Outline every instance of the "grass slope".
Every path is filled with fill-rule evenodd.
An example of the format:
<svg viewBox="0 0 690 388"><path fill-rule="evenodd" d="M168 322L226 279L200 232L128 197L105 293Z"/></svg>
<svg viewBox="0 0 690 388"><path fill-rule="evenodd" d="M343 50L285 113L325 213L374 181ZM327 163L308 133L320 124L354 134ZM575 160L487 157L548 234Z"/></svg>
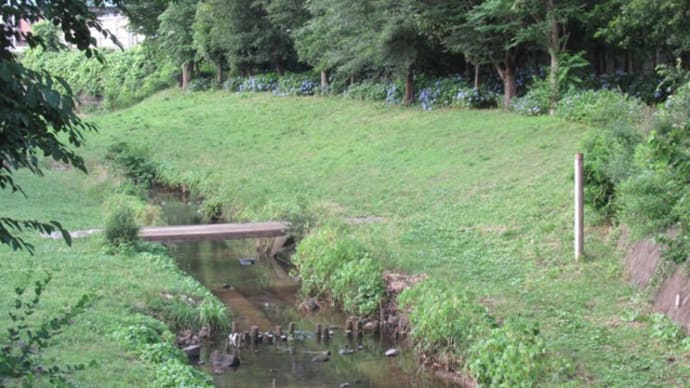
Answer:
<svg viewBox="0 0 690 388"><path fill-rule="evenodd" d="M130 109L95 118L103 133L89 139L94 155L101 155L106 145L123 140L144 146L169 179L195 188L234 211L233 218L272 218L277 208L295 206L297 202L320 203L345 216L373 215L386 217L387 223L363 227L362 233L381 245L386 266L452 280L458 286L476 290L497 317L520 314L540 322L553 352L571 361L574 372L562 372L553 383L641 386L679 384L690 376L678 349L656 340L648 323L623 319L632 311L648 311L644 296L623 281L621 260L597 230L589 229L587 239L588 259L580 263L572 262L572 191L571 174L573 154L586 128L551 117L522 117L497 111L466 111L445 110L429 112L328 98L284 98L255 94L236 95L223 92L192 94L164 92Z"/></svg>
<svg viewBox="0 0 690 388"><path fill-rule="evenodd" d="M96 297L93 303L57 336L52 339L42 355L45 366L97 363L67 378L78 387L143 387L160 380L163 370L137 356L137 349L130 344L114 337L114 333L130 327L141 327L148 309L147 302L159 298L162 290L173 292L194 289L197 285L176 270L172 259L144 253L123 255L104 253L100 236L74 240L71 248L61 240L44 239L27 232L21 235L35 246L35 255L22 251L13 252L6 246L0 246L0 293L4 296L0 301L0 329L3 334L1 341L4 345L6 329L12 325L8 313L14 313L15 287L27 287L25 298L33 295L33 283L51 273L52 278L41 298L39 307L28 323L33 328L77 302L82 295L93 292ZM103 202L114 186L95 170L89 177L75 170L55 170L46 164L45 176L37 177L23 171L15 176L29 198L18 193L0 192L0 207L4 216L26 219L58 220L71 230L103 227ZM39 386L51 386L50 382L40 379L35 383ZM0 386L4 383L4 376L0 376ZM9 381L11 387L18 382Z"/></svg>
<svg viewBox="0 0 690 388"><path fill-rule="evenodd" d="M678 347L658 340L654 328L647 320L630 320L631 312L644 317L649 308L644 296L625 283L619 258L598 230L588 229L587 245L588 259L578 264L572 261L571 214L571 172L573 155L585 128L550 117L527 118L496 111L423 111L329 98L281 98L258 94L235 95L224 92L192 93L166 91L126 110L90 118L100 126L100 133L88 136L88 147L83 150L91 165L99 164L109 146L122 141L144 148L168 181L198 190L208 199L223 203L233 220L273 219L283 208L295 208L300 203L324 206L339 216L383 216L386 222L361 226L357 234L377 248L386 267L451 280L455 287L473 289L498 319L517 314L538 321L553 353L573 364L548 379L553 385L650 386L680 385L690 379L686 358ZM37 207L36 214L67 218L76 200L67 200L54 216L45 203ZM76 217L75 225L100 226L100 220ZM64 177L83 192L90 186Z"/></svg>

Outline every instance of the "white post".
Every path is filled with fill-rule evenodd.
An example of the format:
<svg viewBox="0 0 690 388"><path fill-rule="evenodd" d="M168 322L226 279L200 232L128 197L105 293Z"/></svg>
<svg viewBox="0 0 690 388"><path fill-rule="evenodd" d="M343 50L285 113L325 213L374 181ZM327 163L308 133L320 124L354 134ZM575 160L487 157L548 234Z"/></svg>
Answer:
<svg viewBox="0 0 690 388"><path fill-rule="evenodd" d="M575 175L574 179L575 183L574 190L574 236L575 234L574 243L575 259L578 260L583 256L584 244L584 210L583 169L583 154L578 152L575 156L574 166L575 170Z"/></svg>

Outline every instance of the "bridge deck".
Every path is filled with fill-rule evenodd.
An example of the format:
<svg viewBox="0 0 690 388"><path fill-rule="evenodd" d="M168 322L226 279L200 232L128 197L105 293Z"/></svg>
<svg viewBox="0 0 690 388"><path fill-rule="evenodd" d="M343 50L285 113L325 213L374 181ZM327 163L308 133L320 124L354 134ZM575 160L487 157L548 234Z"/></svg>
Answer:
<svg viewBox="0 0 690 388"><path fill-rule="evenodd" d="M282 236L286 234L288 224L285 222L266 222L262 223L230 224L190 225L155 227L149 227L141 228L140 233L142 239L149 241L164 242L182 242L187 241L210 240L242 239L247 238L266 238Z"/></svg>

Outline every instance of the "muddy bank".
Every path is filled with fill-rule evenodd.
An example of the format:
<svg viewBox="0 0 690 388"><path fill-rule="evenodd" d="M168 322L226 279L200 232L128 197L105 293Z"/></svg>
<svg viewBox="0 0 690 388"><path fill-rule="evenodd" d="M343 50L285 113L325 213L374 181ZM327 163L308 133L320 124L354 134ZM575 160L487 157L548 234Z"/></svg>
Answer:
<svg viewBox="0 0 690 388"><path fill-rule="evenodd" d="M630 241L630 233L624 228L618 245L625 253L626 276L629 281L642 289L656 286L657 278L659 283L658 288L652 291L653 310L665 314L670 318L684 327L690 333L690 273L684 265L673 265L666 263L662 257L663 246L653 239L646 239L638 241ZM660 273L663 269L664 274Z"/></svg>

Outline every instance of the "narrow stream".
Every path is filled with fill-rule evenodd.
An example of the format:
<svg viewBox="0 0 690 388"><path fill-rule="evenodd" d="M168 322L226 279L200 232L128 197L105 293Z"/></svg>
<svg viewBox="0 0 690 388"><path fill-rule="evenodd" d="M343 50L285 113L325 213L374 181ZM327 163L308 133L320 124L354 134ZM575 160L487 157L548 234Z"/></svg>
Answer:
<svg viewBox="0 0 690 388"><path fill-rule="evenodd" d="M169 244L170 253L176 260L180 268L199 281L221 299L231 309L234 321L238 322L241 331L247 331L251 325L258 325L262 333L280 326L286 333L289 321L296 324L296 340L244 347L240 351L241 366L221 374L212 374L217 387L431 387L447 385L425 372L418 372L418 366L411 351L403 350L398 357L385 357L386 350L397 346L379 337L348 337L344 332L346 317L327 308L305 316L296 310L298 285L279 268L257 262L251 265L247 259L256 257L256 240L233 240L229 241L210 241ZM172 225L200 223L195 204L183 202L170 195L160 195L155 200L161 205L167 222ZM213 343L205 344L202 350L199 368L211 374L209 355L215 349L224 349L227 334L223 334ZM313 335L317 324L333 328L330 340L322 341ZM328 362L314 362L314 357L329 350L330 356ZM353 353L341 356L342 349L353 349Z"/></svg>

